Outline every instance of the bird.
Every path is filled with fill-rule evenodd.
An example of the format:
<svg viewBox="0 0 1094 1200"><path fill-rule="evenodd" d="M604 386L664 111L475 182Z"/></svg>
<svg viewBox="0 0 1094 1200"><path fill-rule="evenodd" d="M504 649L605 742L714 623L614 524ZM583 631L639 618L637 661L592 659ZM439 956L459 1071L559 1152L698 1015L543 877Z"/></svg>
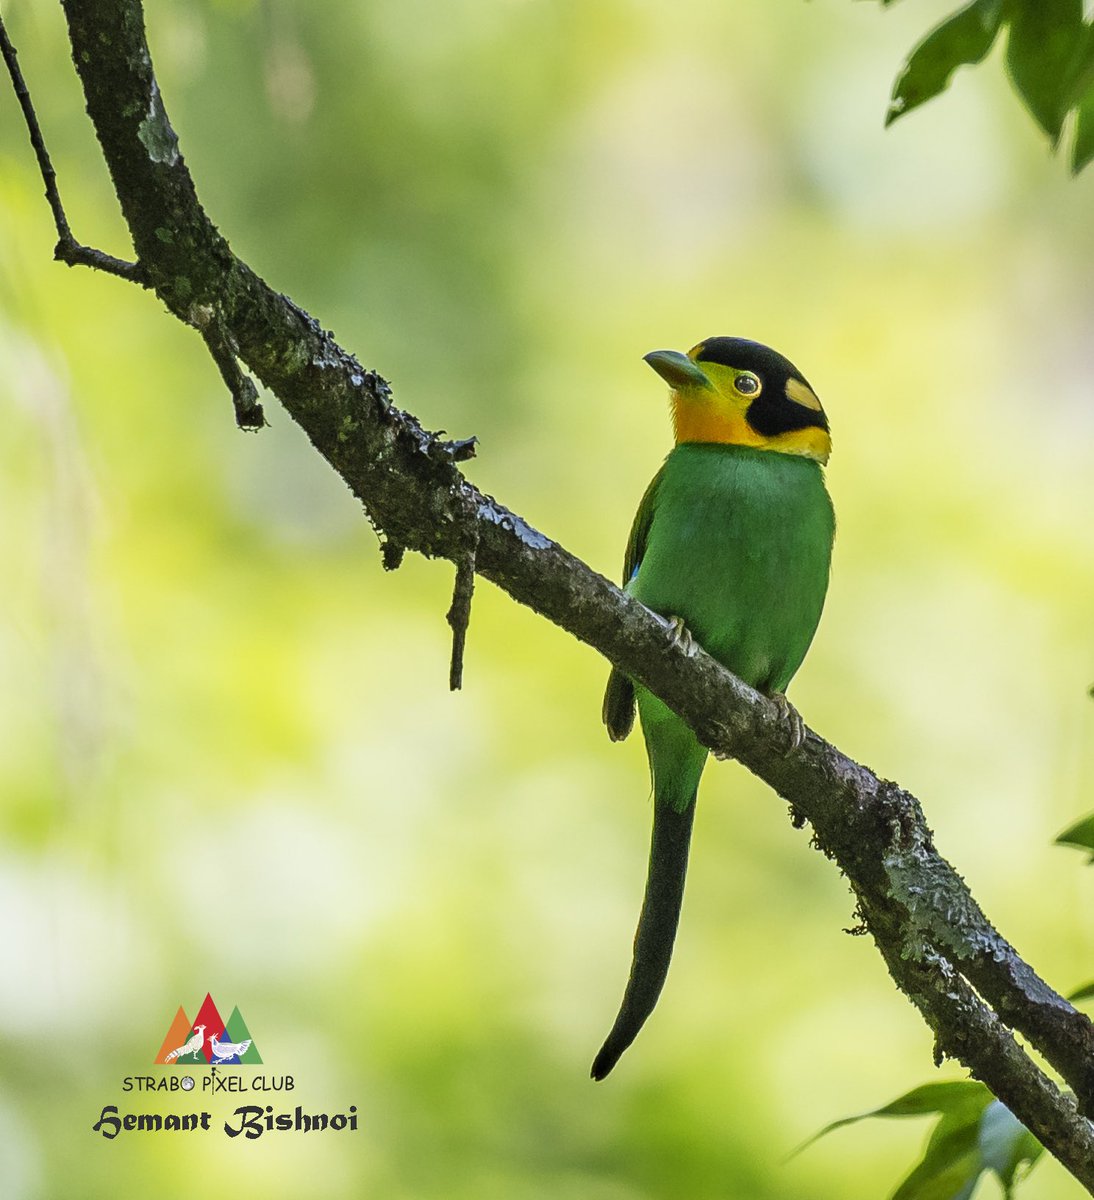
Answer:
<svg viewBox="0 0 1094 1200"><path fill-rule="evenodd" d="M669 386L675 445L642 497L627 543L623 575L624 591L665 620L673 641L688 649L694 642L750 686L775 700L787 724L792 750L801 745L805 725L784 694L815 636L828 586L836 516L822 474L832 449L829 424L819 398L800 371L785 357L761 343L739 337L717 336L701 341L686 353L657 349L643 359ZM653 826L645 891L633 947L632 965L618 1016L591 1068L594 1080L606 1078L656 1006L667 975L681 909L697 792L708 753L689 726L650 692L613 667L601 712L611 740L620 741L630 733L637 708L649 762L653 793Z"/></svg>
<svg viewBox="0 0 1094 1200"><path fill-rule="evenodd" d="M205 1042L204 1033L206 1027L202 1024L194 1027L195 1031L185 1044L168 1053L165 1057L165 1062L189 1054L195 1057L201 1052Z"/></svg>
<svg viewBox="0 0 1094 1200"><path fill-rule="evenodd" d="M214 1064L221 1064L233 1058L240 1058L247 1053L253 1039L248 1039L242 1042L236 1043L220 1041L216 1034L210 1038L210 1046L213 1054Z"/></svg>

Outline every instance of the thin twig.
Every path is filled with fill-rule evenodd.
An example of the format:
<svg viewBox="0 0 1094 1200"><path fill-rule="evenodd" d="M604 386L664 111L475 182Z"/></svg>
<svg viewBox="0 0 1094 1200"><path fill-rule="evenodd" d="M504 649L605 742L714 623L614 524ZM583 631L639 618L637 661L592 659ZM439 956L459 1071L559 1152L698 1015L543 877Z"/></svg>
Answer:
<svg viewBox="0 0 1094 1200"><path fill-rule="evenodd" d="M8 35L2 16L0 16L0 47L11 78L16 95L21 107L45 186L45 194L54 219L59 239L63 241L74 241L56 184L56 175L42 135L30 95L17 60L17 52Z"/></svg>
<svg viewBox="0 0 1094 1200"><path fill-rule="evenodd" d="M21 108L45 187L45 195L54 219L58 240L54 252L55 259L70 265L85 265L144 285L143 273L138 263L129 262L79 243L72 234L57 185L56 174L43 137L30 94L18 63L17 52L8 35L3 19L0 14L0 49L12 81L16 96Z"/></svg>
<svg viewBox="0 0 1094 1200"><path fill-rule="evenodd" d="M146 287L148 283L140 264L118 258L96 248L85 246L69 236L60 238L54 249L54 259L70 266L84 266L119 277Z"/></svg>

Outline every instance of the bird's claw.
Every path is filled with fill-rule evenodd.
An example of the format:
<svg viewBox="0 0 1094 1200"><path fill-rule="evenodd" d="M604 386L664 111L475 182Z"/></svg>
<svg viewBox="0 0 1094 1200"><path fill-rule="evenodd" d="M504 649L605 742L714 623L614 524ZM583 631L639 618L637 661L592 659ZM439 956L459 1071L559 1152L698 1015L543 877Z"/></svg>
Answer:
<svg viewBox="0 0 1094 1200"><path fill-rule="evenodd" d="M788 756L800 748L805 739L806 729L805 724L800 714L783 693L775 692L769 697L775 704L778 710L780 722L787 728L788 746L784 753Z"/></svg>
<svg viewBox="0 0 1094 1200"><path fill-rule="evenodd" d="M687 657L693 657L698 649L697 644L681 617L672 615L666 618L671 634L670 641L673 646L682 650Z"/></svg>

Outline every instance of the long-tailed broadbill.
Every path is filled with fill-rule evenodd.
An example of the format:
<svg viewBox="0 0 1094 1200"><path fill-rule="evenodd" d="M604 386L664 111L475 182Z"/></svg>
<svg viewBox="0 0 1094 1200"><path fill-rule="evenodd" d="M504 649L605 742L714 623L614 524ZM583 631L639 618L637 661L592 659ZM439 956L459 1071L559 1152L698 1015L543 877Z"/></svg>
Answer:
<svg viewBox="0 0 1094 1200"><path fill-rule="evenodd" d="M749 685L778 701L798 742L804 727L784 696L814 637L827 591L835 518L822 474L831 449L828 421L816 394L792 362L764 345L737 337L711 337L687 352L653 351L644 359L668 384L676 444L641 500L627 544L623 577L626 592L669 621L677 639L691 639ZM653 828L646 888L634 943L632 965L619 1014L591 1069L595 1080L607 1076L655 1007L666 977L680 914L697 791L708 753L687 724L649 691L613 668L604 698L603 719L613 741L629 734L637 707L653 783Z"/></svg>

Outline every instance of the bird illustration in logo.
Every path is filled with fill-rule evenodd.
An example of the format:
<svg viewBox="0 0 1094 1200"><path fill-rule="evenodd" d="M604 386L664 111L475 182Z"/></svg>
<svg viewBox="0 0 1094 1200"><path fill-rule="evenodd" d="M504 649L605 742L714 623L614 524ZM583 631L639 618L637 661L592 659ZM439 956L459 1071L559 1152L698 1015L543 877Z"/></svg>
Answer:
<svg viewBox="0 0 1094 1200"><path fill-rule="evenodd" d="M220 1041L216 1034L210 1038L210 1047L212 1051L214 1065L222 1064L234 1058L242 1059L252 1044L252 1038L238 1043Z"/></svg>
<svg viewBox="0 0 1094 1200"><path fill-rule="evenodd" d="M195 1026L195 1031L185 1044L177 1048L166 1055L164 1061L168 1062L186 1055L193 1055L195 1063L202 1051L205 1041L204 1033L205 1029L204 1025Z"/></svg>

